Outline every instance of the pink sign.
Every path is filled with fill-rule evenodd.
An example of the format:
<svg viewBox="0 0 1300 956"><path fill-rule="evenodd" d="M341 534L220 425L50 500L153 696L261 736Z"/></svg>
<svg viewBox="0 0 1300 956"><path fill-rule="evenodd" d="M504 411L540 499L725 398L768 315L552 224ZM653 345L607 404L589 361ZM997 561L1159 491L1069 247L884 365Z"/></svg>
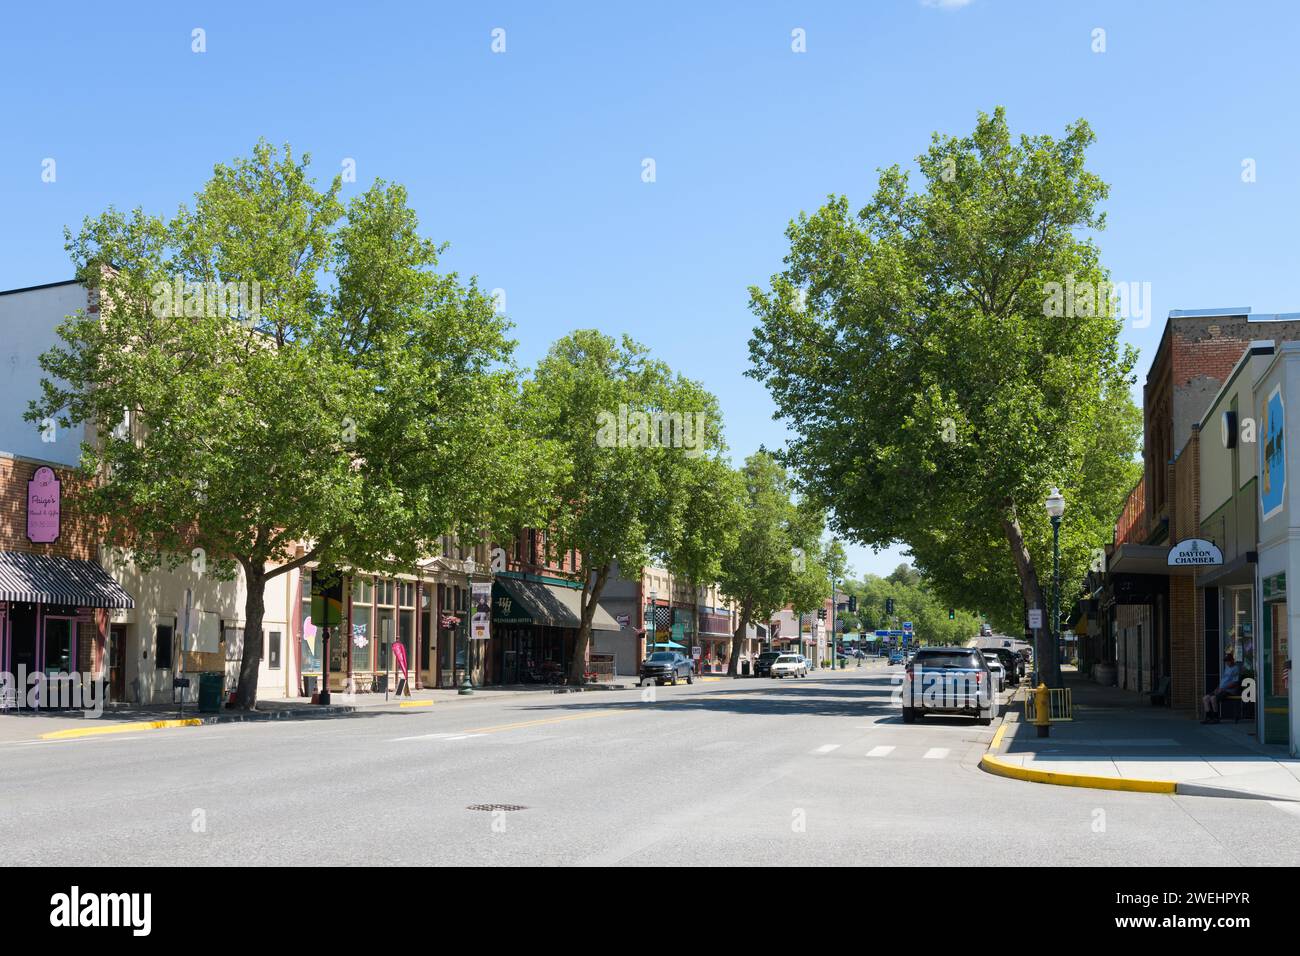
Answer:
<svg viewBox="0 0 1300 956"><path fill-rule="evenodd" d="M395 661L401 672L403 678L409 680L406 651L405 646L397 642L392 648Z"/></svg>
<svg viewBox="0 0 1300 956"><path fill-rule="evenodd" d="M27 510L27 537L33 543L51 543L57 541L60 535L61 484L50 467L43 467L37 469L33 477L28 483Z"/></svg>

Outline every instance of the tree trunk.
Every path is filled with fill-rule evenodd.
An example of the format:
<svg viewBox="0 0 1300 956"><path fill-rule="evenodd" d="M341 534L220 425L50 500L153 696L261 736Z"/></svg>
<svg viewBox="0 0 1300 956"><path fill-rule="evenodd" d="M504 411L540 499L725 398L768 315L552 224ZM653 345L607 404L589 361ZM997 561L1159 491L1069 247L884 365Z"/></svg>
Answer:
<svg viewBox="0 0 1300 956"><path fill-rule="evenodd" d="M752 610L752 599L748 598L742 603L740 622L733 633L730 659L728 667L728 676L734 677L738 676L738 661L741 646L746 636Z"/></svg>
<svg viewBox="0 0 1300 956"><path fill-rule="evenodd" d="M235 707L240 710L253 710L256 705L262 642L262 629L265 607L265 588L267 577L264 566L245 562L244 569L247 588L245 610L244 637L239 680L237 685Z"/></svg>
<svg viewBox="0 0 1300 956"><path fill-rule="evenodd" d="M610 573L610 566L607 562L597 571L594 582L589 574L584 582L580 626L575 642L573 659L570 663L569 682L571 686L582 686L585 680L585 670L587 650L591 642L591 624L597 604Z"/></svg>
<svg viewBox="0 0 1300 956"><path fill-rule="evenodd" d="M1044 627L1040 629L1040 637L1035 646L1035 666L1042 680L1050 687L1061 687L1061 680L1056 642L1052 634L1051 608L1047 606L1034 564L1025 544L1013 504L1002 521L1018 574L1024 599L1028 607L1041 609Z"/></svg>

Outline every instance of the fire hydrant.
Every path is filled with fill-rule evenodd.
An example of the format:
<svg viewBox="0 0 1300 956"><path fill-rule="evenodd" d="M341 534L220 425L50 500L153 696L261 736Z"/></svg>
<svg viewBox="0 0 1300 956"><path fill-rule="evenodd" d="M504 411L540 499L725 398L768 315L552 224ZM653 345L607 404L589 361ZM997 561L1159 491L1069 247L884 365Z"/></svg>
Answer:
<svg viewBox="0 0 1300 956"><path fill-rule="evenodd" d="M1037 727L1037 737L1042 738L1049 737L1050 725L1050 693L1045 683L1040 682L1039 686L1033 691L1035 702L1035 715L1034 722Z"/></svg>

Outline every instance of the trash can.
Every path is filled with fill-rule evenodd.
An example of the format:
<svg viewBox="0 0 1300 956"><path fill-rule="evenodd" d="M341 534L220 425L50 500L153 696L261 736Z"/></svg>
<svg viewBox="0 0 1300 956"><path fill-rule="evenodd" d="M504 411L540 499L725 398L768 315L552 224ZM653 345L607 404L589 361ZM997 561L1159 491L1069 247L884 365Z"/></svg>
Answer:
<svg viewBox="0 0 1300 956"><path fill-rule="evenodd" d="M388 686L388 673L376 674L373 683L373 691L376 693L386 693Z"/></svg>
<svg viewBox="0 0 1300 956"><path fill-rule="evenodd" d="M314 696L318 691L320 678L316 675L307 675L302 677L303 683L303 696L310 698Z"/></svg>
<svg viewBox="0 0 1300 956"><path fill-rule="evenodd" d="M198 710L203 713L219 713L221 709L221 701L224 679L221 673L206 672L199 675L199 689Z"/></svg>

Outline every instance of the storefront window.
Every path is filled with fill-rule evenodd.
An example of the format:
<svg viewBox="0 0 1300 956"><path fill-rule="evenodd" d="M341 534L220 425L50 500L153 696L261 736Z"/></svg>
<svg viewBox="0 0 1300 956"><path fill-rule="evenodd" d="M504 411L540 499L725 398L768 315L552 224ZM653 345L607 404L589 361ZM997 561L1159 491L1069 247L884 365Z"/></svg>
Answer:
<svg viewBox="0 0 1300 956"><path fill-rule="evenodd" d="M414 666L414 611L410 609L401 609L398 615L398 639L405 649L408 668Z"/></svg>
<svg viewBox="0 0 1300 956"><path fill-rule="evenodd" d="M1235 660L1242 664L1243 670L1252 673L1256 671L1255 637L1253 615L1253 587L1248 586L1226 589L1224 601L1224 620L1225 626L1224 653L1232 652Z"/></svg>
<svg viewBox="0 0 1300 956"><path fill-rule="evenodd" d="M394 609L385 607L376 608L376 646L377 656L376 669L380 671L386 671L390 668L391 654L391 649L394 638Z"/></svg>
<svg viewBox="0 0 1300 956"><path fill-rule="evenodd" d="M373 596L373 587L369 578L357 578L353 591L353 610L351 644L353 672L367 671L371 670L373 661L372 642L372 607L370 602Z"/></svg>
<svg viewBox="0 0 1300 956"><path fill-rule="evenodd" d="M1286 665L1290 661L1287 625L1287 605L1284 601L1268 605L1273 613L1271 643L1270 692L1273 697L1284 698L1288 696L1288 689L1284 681Z"/></svg>
<svg viewBox="0 0 1300 956"><path fill-rule="evenodd" d="M321 652L323 641L323 635L319 625L311 621L312 608L311 604L312 580L309 572L304 572L301 581L302 598L300 620L300 648L303 671L309 673L314 672L319 673L321 669Z"/></svg>
<svg viewBox="0 0 1300 956"><path fill-rule="evenodd" d="M72 672L72 621L64 618L50 618L45 621L45 669L47 674L68 673ZM168 638L168 651L170 651L170 632Z"/></svg>

